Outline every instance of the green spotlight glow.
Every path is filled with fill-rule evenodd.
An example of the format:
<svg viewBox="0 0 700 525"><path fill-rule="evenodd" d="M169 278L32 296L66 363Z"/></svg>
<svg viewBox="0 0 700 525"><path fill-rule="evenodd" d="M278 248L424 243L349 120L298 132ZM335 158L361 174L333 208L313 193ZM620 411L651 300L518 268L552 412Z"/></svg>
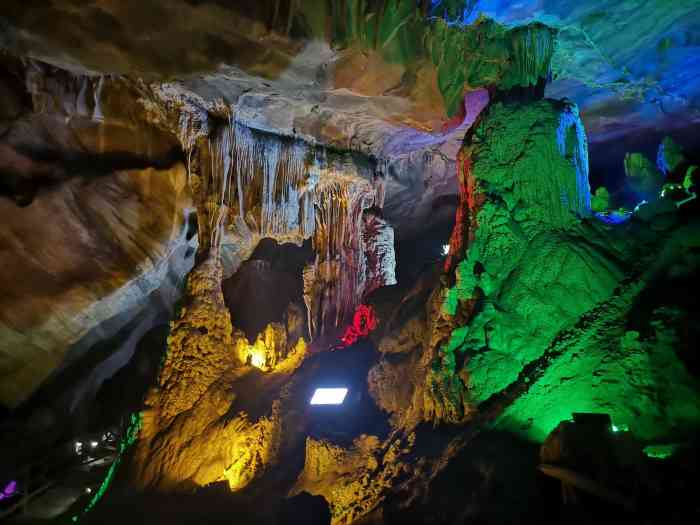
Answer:
<svg viewBox="0 0 700 525"><path fill-rule="evenodd" d="M666 444L664 445L652 445L645 447L643 451L647 457L655 459L667 459L672 456L676 452L678 448L678 444Z"/></svg>

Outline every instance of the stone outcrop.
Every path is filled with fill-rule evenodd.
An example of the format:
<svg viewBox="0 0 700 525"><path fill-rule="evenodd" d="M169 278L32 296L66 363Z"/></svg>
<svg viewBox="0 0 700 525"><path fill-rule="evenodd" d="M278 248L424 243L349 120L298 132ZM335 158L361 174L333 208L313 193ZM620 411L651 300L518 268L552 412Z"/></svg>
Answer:
<svg viewBox="0 0 700 525"><path fill-rule="evenodd" d="M436 445L441 451L438 458L406 458L414 477L377 493L391 495L399 508L413 508L459 457L470 452L478 435L488 428L538 442L574 412L610 413L613 422L648 443L690 439L698 422L698 380L685 353L690 328L681 307L663 306L684 301L673 288L661 298L649 290L670 282L664 277L676 267L681 284L696 265L687 259L696 242L698 223L654 228L635 218L621 230L592 220L587 204L587 176L574 152L584 150L574 124L563 149L558 142L560 123L575 111L559 102L541 101L528 106L493 105L465 141L463 181L463 228L456 227L463 247L446 266L454 272L453 282L447 272L429 299L408 318L400 315L421 293L418 288L408 291L402 301L394 301L394 313L384 314L395 328L385 331L378 347L384 356L368 373L369 389L378 406L390 414L392 427L406 434L425 421L463 423L452 442ZM342 493L331 491L321 480L337 480L335 487L343 487L342 467L326 465L351 465L354 448L339 449L313 442L300 483L327 496L337 520ZM378 489L374 475L357 494L364 495Z"/></svg>
<svg viewBox="0 0 700 525"><path fill-rule="evenodd" d="M190 269L194 250L188 247L187 230L187 211L191 206L184 165L178 164L167 170L152 169L124 171L86 180L70 179L39 193L28 207L18 207L10 200L0 199L0 214L6 219L2 234L2 296L0 300L0 354L2 358L1 402L13 406L24 400L56 369L67 366L68 360L77 358L89 345L79 343L89 332L107 320L145 304L148 295L163 286L178 285L170 280L173 271L181 277ZM120 327L129 320L123 318Z"/></svg>
<svg viewBox="0 0 700 525"><path fill-rule="evenodd" d="M392 227L379 217L373 219L369 216L380 214L384 196L383 178L372 172L372 166L354 161L349 155L335 154L322 148L315 148L299 140L291 140L259 132L237 123L231 122L220 127L213 138L202 139L189 166L189 171L198 204L200 251L204 253L211 248L221 253L229 273L234 272L241 260L247 259L262 238L299 244L310 237L315 259L304 272L304 292L310 335L315 336L345 323L363 297L377 287L395 282L394 269L395 264ZM185 139L187 143L197 143L195 135ZM189 114L183 112L181 119L187 120Z"/></svg>
<svg viewBox="0 0 700 525"><path fill-rule="evenodd" d="M235 64L240 71L269 80L280 78L295 65L308 76L317 72L304 44L309 41L333 42L340 56L317 74L334 80L334 87L370 96L386 93L416 102L409 119L422 123L434 119L442 90L459 95L453 73L466 62L460 52L458 32L484 15L509 29L540 22L558 30L557 46L552 50L553 78L548 95L554 97L573 96L589 118L589 131L602 138L619 136L647 126L682 127L697 119L698 82L686 72L697 65L693 40L684 37L698 23L700 11L694 2L664 3L632 0L623 7L600 0L541 2L528 0L515 5L498 0L440 3L423 2L420 9L411 1L369 3L352 0L340 6L323 2L278 1L227 8L213 3L195 4L181 0L151 3L149 10L139 9L140 26L133 27L134 13L141 5L134 0L118 5L102 4L78 13L69 0L28 6L20 0L7 0L3 18L2 47L45 60L66 69L163 79L214 72L220 64ZM444 19L452 32L435 54L448 73L437 86L438 69L418 50L424 19ZM484 61L487 71L502 68L508 57ZM146 28L160 26L158 34L133 44L134 35L146 35ZM329 122L330 130L346 119L342 116ZM511 44L495 47L505 56ZM208 89L220 89L223 78ZM528 47L512 45L514 52ZM336 57L330 47L325 56ZM662 72L651 79L649 72Z"/></svg>
<svg viewBox="0 0 700 525"><path fill-rule="evenodd" d="M624 164L627 183L631 189L641 199L655 200L660 192L661 187L663 183L663 176L656 166L641 153L629 153L625 155Z"/></svg>
<svg viewBox="0 0 700 525"><path fill-rule="evenodd" d="M505 364L509 355L525 356L533 349L525 334L505 334L519 324L527 331L535 319L556 319L560 323L566 316L543 315L549 301L549 292L542 297L542 312L538 313L536 290L564 269L541 274L540 281L519 285L512 282L521 275L528 280L536 277L529 269L520 274L520 265L534 263L533 268L540 268L532 257L541 257L551 262L552 250L560 250L563 261L587 269L587 262L576 263L581 256L561 242L559 232L573 228L579 219L589 213L589 190L587 180L587 166L579 159L587 157L585 139L572 123L570 115L577 115L569 106L549 101L541 101L525 106L493 105L466 139L460 176L462 180L461 213L452 238L446 270L455 271L456 284L444 292L442 308L434 323L465 327L452 332L449 338L434 338L430 345L442 348L443 367L434 380L439 391L444 390L446 402L452 407L447 412L449 418L463 419L471 402L453 377L459 370L454 348L471 348L474 356L466 360L474 365L483 356L499 355ZM611 291L616 280L613 276L600 287L603 294L587 301L574 303L571 319ZM466 369L460 374L471 391L469 397L481 398L474 392L476 379ZM492 325L494 316L511 316L497 331ZM514 298L519 294L522 289L524 294L509 305L507 294ZM602 278L596 271L589 274L588 280ZM490 332L504 335L502 340L491 337ZM570 284L578 279L572 267ZM518 351L500 346L518 344ZM513 372L517 375L520 365L513 363ZM551 326L551 337L561 327ZM498 377L507 378L508 374L502 369ZM589 294L585 280L580 288ZM605 266L603 257L592 253ZM487 374L491 382L497 378Z"/></svg>
<svg viewBox="0 0 700 525"><path fill-rule="evenodd" d="M219 257L213 254L194 269L189 276L185 300L177 320L172 323L167 352L156 385L146 397L142 429L132 463L133 479L139 486L161 490L186 490L226 479L233 491L242 488L276 461L289 415L283 412L288 397L280 388L305 357L306 347L303 338L288 342L286 327L276 323L269 325L251 345L243 333L233 329L221 288L223 268ZM261 406L256 406L256 399L245 399L253 389L261 396ZM238 396L244 396L242 408L236 409ZM259 368L273 373L261 375Z"/></svg>
<svg viewBox="0 0 700 525"><path fill-rule="evenodd" d="M695 224L682 227L666 220L666 227L635 220L622 231L603 225L590 218L586 197L581 195L580 163L572 153L581 148L575 126L564 149L557 144L557 128L571 110L565 105L545 100L526 106L493 105L465 141L463 169L463 225L454 228L462 250L447 261L447 269L455 274L451 285L448 274L432 296L437 306L428 306L424 321L419 317L389 335L378 347L389 355L370 372L371 390L379 406L391 413L393 422L409 429L422 420L466 422L476 430L485 423L538 441L573 412L604 412L645 440L667 439L669 435L687 435L699 419L695 402L680 401L697 397L697 382L684 361L671 347L682 340L683 316L677 310L651 305L644 337L623 328L634 321L640 298L672 265L682 265L693 243Z"/></svg>
<svg viewBox="0 0 700 525"><path fill-rule="evenodd" d="M304 491L314 494L323 495L330 505L332 519L331 523L337 525L354 523L363 518L381 504L387 494L387 489L397 482L400 476L407 474L408 465L404 462L406 457L412 450L416 435L409 434L406 438L390 439L382 442L374 435L360 435L349 448L344 448L325 441L319 441L309 437L306 441L305 460L304 467L291 491L294 494Z"/></svg>

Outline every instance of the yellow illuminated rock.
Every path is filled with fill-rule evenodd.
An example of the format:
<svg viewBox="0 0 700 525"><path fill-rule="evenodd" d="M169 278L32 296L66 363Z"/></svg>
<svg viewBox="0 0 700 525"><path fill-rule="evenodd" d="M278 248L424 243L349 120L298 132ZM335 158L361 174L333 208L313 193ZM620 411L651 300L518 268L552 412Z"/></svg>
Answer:
<svg viewBox="0 0 700 525"><path fill-rule="evenodd" d="M243 488L276 461L283 424L279 400L273 401L270 415L257 416L236 405L236 401L252 395L249 389L264 391L267 385L274 387L279 383L277 376L292 373L303 360L306 353L306 343L301 337L292 348L288 348L285 328L277 323L269 324L252 346L242 333L233 329L221 290L221 263L213 255L202 263L190 274L187 290L187 300L178 319L173 322L166 355L156 387L149 392L143 417L143 428L133 456L135 484L143 488L180 491L225 480L233 491ZM256 367L269 371L263 375ZM253 366L246 366L248 356Z"/></svg>

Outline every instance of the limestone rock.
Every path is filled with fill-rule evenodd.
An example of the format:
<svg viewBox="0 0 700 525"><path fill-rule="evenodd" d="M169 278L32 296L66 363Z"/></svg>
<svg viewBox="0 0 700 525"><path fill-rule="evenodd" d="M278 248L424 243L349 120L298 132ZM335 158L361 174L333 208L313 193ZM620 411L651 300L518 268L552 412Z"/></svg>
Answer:
<svg viewBox="0 0 700 525"><path fill-rule="evenodd" d="M498 104L491 106L474 131L467 136L463 153L461 213L453 235L447 269L455 268L456 285L443 290L442 306L437 315L443 326L431 344L439 353L440 366L434 367L429 378L437 395L438 413L450 420L469 418L472 404L484 398L516 377L522 364L506 365L512 357L524 358L544 349L547 339L591 305L611 292L620 272L609 264L603 255L587 248L579 249L569 245L569 239L556 232L575 229L579 220L590 213L586 135L581 133L576 109L568 104L545 100L524 106ZM578 268L587 272L583 283L600 281L591 292L585 283L580 287L583 297L562 303L569 292L568 287L578 280ZM541 338L536 344L532 337Z"/></svg>
<svg viewBox="0 0 700 525"><path fill-rule="evenodd" d="M661 188L663 181L662 175L650 161L640 153L629 153L625 155L624 163L627 183L633 191L640 195L648 197L649 200L656 198Z"/></svg>
<svg viewBox="0 0 700 525"><path fill-rule="evenodd" d="M657 168L666 176L676 173L676 171L685 161L682 148L667 135L659 146L656 162Z"/></svg>
<svg viewBox="0 0 700 525"><path fill-rule="evenodd" d="M290 493L295 494L303 491L324 496L331 508L332 524L336 525L352 523L367 515L379 505L387 495L387 490L404 471L403 457L410 453L415 441L415 435L411 434L404 438L389 439L383 443L374 435L360 435L348 449L323 441L319 441L309 437L306 442L305 465Z"/></svg>
<svg viewBox="0 0 700 525"><path fill-rule="evenodd" d="M221 285L222 270L220 261L213 257L202 263L189 275L186 296L189 300L184 304L178 320L174 321L168 341L168 351L161 372L157 389L150 394L147 404L158 409L158 417L166 423L179 413L189 410L199 398L223 373L227 369L237 364L237 356L233 351L233 332L228 311L224 303Z"/></svg>
<svg viewBox="0 0 700 525"><path fill-rule="evenodd" d="M396 265L394 245L394 232L392 227L382 218L371 210L363 216L362 235L366 261L366 273L364 289L364 294L366 295L383 286L390 286L396 284L395 269Z"/></svg>
<svg viewBox="0 0 700 525"><path fill-rule="evenodd" d="M197 266L189 275L185 302L178 319L172 323L167 352L156 386L147 395L142 429L132 463L135 481L140 487L176 491L226 480L233 491L243 488L276 460L288 419L297 417L285 407L286 399L279 386L300 364L307 353L303 338L288 345L285 327L276 323L269 325L252 346L241 332L233 329L221 288L223 269L220 259L213 254ZM254 397L246 398L254 391L264 400L259 407ZM256 369L272 370L272 374L263 374ZM264 402L272 395L269 408Z"/></svg>
<svg viewBox="0 0 700 525"><path fill-rule="evenodd" d="M186 186L184 168L181 164L167 170L146 169L117 172L106 178L72 179L39 193L29 206L22 208L7 199L0 199L0 216L4 217L5 226L0 234L3 246L0 309L0 354L3 360L0 399L12 407L25 399L55 370L68 364L65 360L67 350L102 322L145 303L147 296L167 281L171 266L187 272L179 264L187 249L186 212L191 203Z"/></svg>
<svg viewBox="0 0 700 525"><path fill-rule="evenodd" d="M594 196L592 200L591 207L592 211L602 213L607 212L610 208L610 195L608 191L605 187L599 187L595 192Z"/></svg>

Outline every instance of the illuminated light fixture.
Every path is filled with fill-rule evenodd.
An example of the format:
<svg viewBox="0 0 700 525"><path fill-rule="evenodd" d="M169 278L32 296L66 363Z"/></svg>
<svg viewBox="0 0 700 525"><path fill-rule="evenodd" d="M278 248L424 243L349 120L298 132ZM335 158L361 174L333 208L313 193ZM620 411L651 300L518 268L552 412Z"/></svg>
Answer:
<svg viewBox="0 0 700 525"><path fill-rule="evenodd" d="M4 489L0 490L0 501L8 498L12 497L17 494L17 483L14 479L6 485Z"/></svg>
<svg viewBox="0 0 700 525"><path fill-rule="evenodd" d="M616 433L619 432L629 432L629 426L625 424L621 424L615 425L617 424L612 424L611 427L612 431Z"/></svg>
<svg viewBox="0 0 700 525"><path fill-rule="evenodd" d="M96 441L91 441L90 445L91 445L92 448L96 448L98 446L98 442Z"/></svg>
<svg viewBox="0 0 700 525"><path fill-rule="evenodd" d="M74 449L76 454L80 454L82 453L83 443L79 441L76 441L74 444Z"/></svg>
<svg viewBox="0 0 700 525"><path fill-rule="evenodd" d="M449 254L449 250L450 246L449 244L444 244L442 247L442 253L445 257L446 256Z"/></svg>
<svg viewBox="0 0 700 525"><path fill-rule="evenodd" d="M88 486L85 490L86 493L88 494L92 493L92 489L89 487Z"/></svg>
<svg viewBox="0 0 700 525"><path fill-rule="evenodd" d="M679 446L676 444L668 444L664 445L651 445L644 448L643 451L646 456L655 459L666 459L674 455L674 453L678 450Z"/></svg>
<svg viewBox="0 0 700 525"><path fill-rule="evenodd" d="M643 200L637 204L634 209L634 211L635 213L639 211L640 208L644 205L648 204L648 201L644 200Z"/></svg>
<svg viewBox="0 0 700 525"><path fill-rule="evenodd" d="M265 356L259 353L255 352L251 352L250 356L250 360L251 364L257 368L261 369L265 367L266 361Z"/></svg>
<svg viewBox="0 0 700 525"><path fill-rule="evenodd" d="M310 402L311 405L337 405L342 404L346 396L348 389L346 388L317 388L314 393Z"/></svg>

